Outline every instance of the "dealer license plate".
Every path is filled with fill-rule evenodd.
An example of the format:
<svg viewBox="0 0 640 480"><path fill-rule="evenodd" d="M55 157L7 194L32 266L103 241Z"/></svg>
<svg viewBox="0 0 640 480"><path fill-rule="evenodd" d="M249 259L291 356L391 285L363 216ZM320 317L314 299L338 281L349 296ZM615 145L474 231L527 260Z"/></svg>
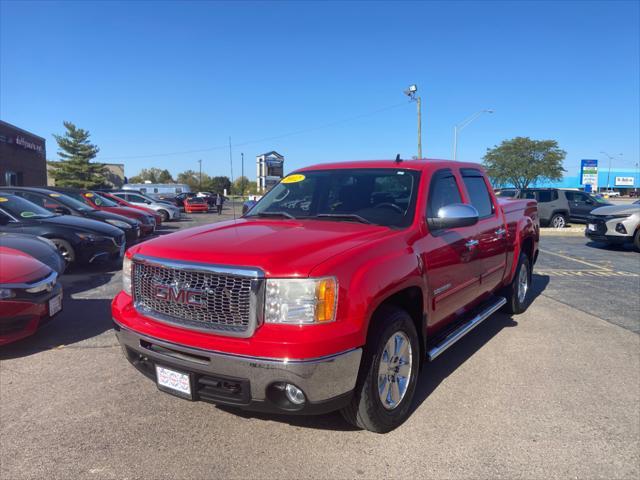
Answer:
<svg viewBox="0 0 640 480"><path fill-rule="evenodd" d="M588 224L588 227L587 227L589 231L596 231L597 229L595 224Z"/></svg>
<svg viewBox="0 0 640 480"><path fill-rule="evenodd" d="M62 295L60 294L49 300L49 316L52 316L61 311L62 307Z"/></svg>
<svg viewBox="0 0 640 480"><path fill-rule="evenodd" d="M180 372L172 370L162 366L156 365L157 384L160 388L187 398L192 398L190 375Z"/></svg>

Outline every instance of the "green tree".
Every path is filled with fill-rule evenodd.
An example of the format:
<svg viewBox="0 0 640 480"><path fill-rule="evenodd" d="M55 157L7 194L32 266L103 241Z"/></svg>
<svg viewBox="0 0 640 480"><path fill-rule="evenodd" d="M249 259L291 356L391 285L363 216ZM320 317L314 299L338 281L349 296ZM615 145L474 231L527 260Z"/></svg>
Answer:
<svg viewBox="0 0 640 480"><path fill-rule="evenodd" d="M99 151L98 147L89 141L90 135L88 131L78 128L71 122L62 122L67 131L62 135L53 134L59 147L58 154L60 161L50 163L55 167L52 172L56 185L61 186L80 188L98 188L106 185L106 170L103 164L91 162L96 156Z"/></svg>
<svg viewBox="0 0 640 480"><path fill-rule="evenodd" d="M245 176L239 176L233 183L233 193L238 195L245 194L249 193L249 188L250 180Z"/></svg>
<svg viewBox="0 0 640 480"><path fill-rule="evenodd" d="M176 178L177 183L181 183L186 184L194 191L201 190L200 185L200 178L199 173L193 170L186 170L186 171L179 173ZM202 185L206 185L208 180L208 176L204 173L202 175Z"/></svg>
<svg viewBox="0 0 640 480"><path fill-rule="evenodd" d="M174 183L174 179L169 171L165 169L164 170L154 167L147 169L142 169L139 174L130 178L129 181L131 183L144 183L145 181L149 181L152 183Z"/></svg>
<svg viewBox="0 0 640 480"><path fill-rule="evenodd" d="M214 193L222 193L226 189L228 193L231 191L231 182L229 178L225 176L216 176L209 179L207 186L207 191Z"/></svg>
<svg viewBox="0 0 640 480"><path fill-rule="evenodd" d="M567 152L559 148L556 140L533 140L527 137L516 137L512 139L503 141L499 146L489 149L483 158L483 164L494 186L512 185L517 188L524 188L541 181L556 181L561 179L564 171L562 164Z"/></svg>

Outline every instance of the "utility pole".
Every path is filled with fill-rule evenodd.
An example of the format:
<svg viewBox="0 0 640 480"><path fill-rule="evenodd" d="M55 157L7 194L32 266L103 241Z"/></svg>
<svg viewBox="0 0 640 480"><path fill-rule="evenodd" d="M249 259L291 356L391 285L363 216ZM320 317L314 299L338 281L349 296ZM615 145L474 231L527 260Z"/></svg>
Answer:
<svg viewBox="0 0 640 480"><path fill-rule="evenodd" d="M454 126L453 152L452 156L454 161L458 160L457 159L457 154L458 136L460 131L477 118L484 113L488 113L490 114L494 112L493 110L489 109L486 109L479 111L474 114L466 119L462 122Z"/></svg>
<svg viewBox="0 0 640 480"><path fill-rule="evenodd" d="M410 101L415 101L417 105L417 129L418 155L418 159L423 159L422 150L421 127L421 97L416 95L417 91L417 85L412 84L403 92L409 97Z"/></svg>
<svg viewBox="0 0 640 480"><path fill-rule="evenodd" d="M199 189L202 190L202 160L200 159L198 160L199 166Z"/></svg>
<svg viewBox="0 0 640 480"><path fill-rule="evenodd" d="M615 157L604 151L599 152L603 154L609 159L608 171L607 176L607 191L610 191L610 176L612 164L612 159ZM621 153L617 155L621 157L624 155Z"/></svg>
<svg viewBox="0 0 640 480"><path fill-rule="evenodd" d="M241 197L244 197L245 180L244 179L244 153L241 153Z"/></svg>

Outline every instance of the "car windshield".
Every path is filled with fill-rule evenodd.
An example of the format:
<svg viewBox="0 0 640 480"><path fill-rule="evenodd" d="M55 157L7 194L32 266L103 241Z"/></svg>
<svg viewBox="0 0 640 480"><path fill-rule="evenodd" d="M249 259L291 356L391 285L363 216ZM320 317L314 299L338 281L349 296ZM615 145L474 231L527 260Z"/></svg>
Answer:
<svg viewBox="0 0 640 480"><path fill-rule="evenodd" d="M408 227L413 220L420 173L412 170L383 168L385 169L342 169L307 171L287 176L262 198L260 202L244 216L249 217L275 217L279 216L287 218L361 222L392 227Z"/></svg>
<svg viewBox="0 0 640 480"><path fill-rule="evenodd" d="M95 209L82 201L78 200L69 195L75 195L72 193L68 194L64 194L56 192L54 192L47 194L51 197L54 198L61 203L70 208L80 211L91 211ZM80 197L81 199L81 194L78 194Z"/></svg>
<svg viewBox="0 0 640 480"><path fill-rule="evenodd" d="M51 212L23 198L12 195L8 195L4 196L0 193L0 209L2 209L17 219L42 218L49 218L55 216Z"/></svg>
<svg viewBox="0 0 640 480"><path fill-rule="evenodd" d="M91 198L96 205L104 207L117 207L120 205L108 198L94 192L90 193L86 193L85 196Z"/></svg>
<svg viewBox="0 0 640 480"><path fill-rule="evenodd" d="M205 199L201 197L195 197L189 199L189 203L201 203L199 204L205 203Z"/></svg>
<svg viewBox="0 0 640 480"><path fill-rule="evenodd" d="M608 203L603 197L594 195L589 195L591 199L593 199L595 202L604 204L608 204Z"/></svg>

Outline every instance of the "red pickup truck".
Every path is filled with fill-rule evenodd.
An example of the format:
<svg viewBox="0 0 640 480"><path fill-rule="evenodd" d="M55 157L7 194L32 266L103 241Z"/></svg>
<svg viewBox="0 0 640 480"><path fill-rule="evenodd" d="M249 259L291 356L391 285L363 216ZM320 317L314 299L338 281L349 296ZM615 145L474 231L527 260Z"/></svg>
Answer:
<svg viewBox="0 0 640 480"><path fill-rule="evenodd" d="M113 299L112 310L117 336L129 361L165 391L185 398L266 411L307 414L341 410L347 420L364 429L385 433L402 423L409 414L420 367L434 359L499 308L519 314L529 303L533 264L538 256L539 222L535 200L497 200L480 165L446 161L414 160L410 161L373 161L326 164L305 168L287 176L241 219L187 229L131 247L123 264L123 290Z"/></svg>

